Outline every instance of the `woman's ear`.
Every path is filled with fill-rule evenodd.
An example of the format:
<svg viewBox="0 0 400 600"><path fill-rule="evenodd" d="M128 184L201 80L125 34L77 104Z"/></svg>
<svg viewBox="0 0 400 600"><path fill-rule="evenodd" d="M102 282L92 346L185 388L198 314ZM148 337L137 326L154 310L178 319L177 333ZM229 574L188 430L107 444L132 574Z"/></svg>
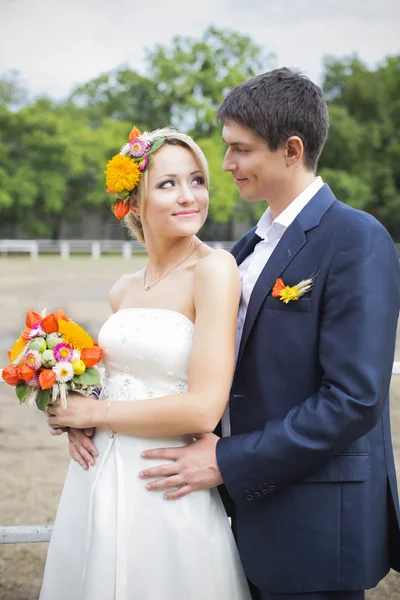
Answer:
<svg viewBox="0 0 400 600"><path fill-rule="evenodd" d="M140 218L140 214L139 207L138 199L136 194L134 194L130 197L129 201L129 205L132 212L139 218Z"/></svg>

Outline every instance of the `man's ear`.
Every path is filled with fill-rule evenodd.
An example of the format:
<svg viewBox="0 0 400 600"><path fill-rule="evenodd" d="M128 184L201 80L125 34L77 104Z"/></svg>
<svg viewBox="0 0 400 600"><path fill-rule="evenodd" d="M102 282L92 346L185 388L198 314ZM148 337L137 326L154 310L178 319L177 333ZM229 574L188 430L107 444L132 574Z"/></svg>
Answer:
<svg viewBox="0 0 400 600"><path fill-rule="evenodd" d="M286 141L285 148L285 158L287 166L289 167L298 163L301 161L304 155L304 146L302 141L300 137L296 136L292 136Z"/></svg>

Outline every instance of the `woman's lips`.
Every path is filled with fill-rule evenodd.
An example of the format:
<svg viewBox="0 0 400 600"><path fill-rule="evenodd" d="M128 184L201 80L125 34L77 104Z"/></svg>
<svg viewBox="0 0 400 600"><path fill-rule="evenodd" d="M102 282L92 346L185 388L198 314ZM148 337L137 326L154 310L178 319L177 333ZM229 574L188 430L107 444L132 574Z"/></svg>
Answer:
<svg viewBox="0 0 400 600"><path fill-rule="evenodd" d="M193 210L189 211L183 211L174 214L175 217L184 218L189 218L194 216L198 214L200 212L197 210Z"/></svg>

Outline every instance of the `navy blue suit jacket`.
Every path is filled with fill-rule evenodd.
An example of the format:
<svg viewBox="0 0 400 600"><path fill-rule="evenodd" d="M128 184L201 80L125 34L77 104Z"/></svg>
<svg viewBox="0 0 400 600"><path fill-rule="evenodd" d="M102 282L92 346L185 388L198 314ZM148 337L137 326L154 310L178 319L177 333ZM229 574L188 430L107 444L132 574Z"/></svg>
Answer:
<svg viewBox="0 0 400 600"><path fill-rule="evenodd" d="M322 590L347 590L372 588L391 568L400 570L400 515L390 430L388 394L394 355L396 328L400 304L400 273L398 256L390 236L377 220L336 200L326 184L312 199L288 228L260 275L250 298L230 397L231 437L222 438L217 444L217 460L229 495L233 502L237 541L244 568L251 581L260 589L280 593L298 593ZM286 304L271 295L276 278L281 277L286 285L292 286L313 275L315 279L312 290L298 300ZM259 239L252 230L237 243L233 250L239 264L250 254Z"/></svg>

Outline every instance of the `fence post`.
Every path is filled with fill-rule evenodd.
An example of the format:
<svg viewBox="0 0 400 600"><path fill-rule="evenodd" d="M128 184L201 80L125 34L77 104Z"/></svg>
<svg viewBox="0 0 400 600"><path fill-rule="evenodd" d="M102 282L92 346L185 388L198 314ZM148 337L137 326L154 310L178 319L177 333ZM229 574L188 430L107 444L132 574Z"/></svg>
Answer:
<svg viewBox="0 0 400 600"><path fill-rule="evenodd" d="M61 259L66 260L68 260L70 257L70 245L68 241L64 240L62 241L60 241L60 253Z"/></svg>
<svg viewBox="0 0 400 600"><path fill-rule="evenodd" d="M93 260L97 260L100 258L101 254L101 249L100 242L98 241L93 241L91 247L91 255Z"/></svg>
<svg viewBox="0 0 400 600"><path fill-rule="evenodd" d="M125 241L123 244L122 250L123 256L124 259L128 259L131 257L132 253L132 243L129 241Z"/></svg>
<svg viewBox="0 0 400 600"><path fill-rule="evenodd" d="M31 252L31 258L35 260L38 259L39 255L38 250L38 243L37 241L33 241L32 243Z"/></svg>

